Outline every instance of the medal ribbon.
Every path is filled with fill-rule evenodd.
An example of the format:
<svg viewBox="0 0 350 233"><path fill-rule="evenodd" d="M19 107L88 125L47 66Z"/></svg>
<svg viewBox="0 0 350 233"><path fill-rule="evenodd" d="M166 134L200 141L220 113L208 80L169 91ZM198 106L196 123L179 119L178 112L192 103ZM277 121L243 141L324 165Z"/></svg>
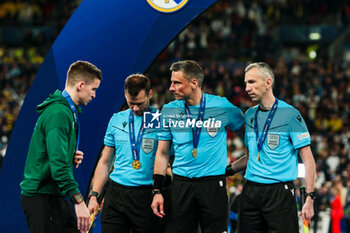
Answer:
<svg viewBox="0 0 350 233"><path fill-rule="evenodd" d="M134 115L132 111L130 111L129 118L129 134L131 147L134 160L139 160L140 156L140 150L141 140L143 136L144 130L143 124L141 122L141 126L137 139L136 143L135 141L135 137L134 122ZM150 111L149 108L148 111Z"/></svg>
<svg viewBox="0 0 350 233"><path fill-rule="evenodd" d="M205 109L205 104L206 106L205 99L205 95L203 94L201 98L201 100L198 115L196 122L199 121L203 121ZM200 136L201 128L195 128L195 132L193 128L192 127L193 144L193 148L196 149L199 143L199 140ZM187 104L185 102L185 107L186 117L187 119L191 119L191 113L189 108Z"/></svg>
<svg viewBox="0 0 350 233"><path fill-rule="evenodd" d="M270 111L265 123L262 134L262 136L260 139L259 137L258 122L257 117L259 109L256 110L255 117L254 128L256 136L257 142L258 151L259 153L262 149L263 144L265 140L270 126L273 118L275 114L277 109L278 100L279 99L275 98L275 101Z"/></svg>
<svg viewBox="0 0 350 233"><path fill-rule="evenodd" d="M68 92L65 90L63 90L62 95L67 101L70 107L71 112L73 113L74 119L77 129L77 138L76 149L77 151L79 147L80 135L80 125L79 123L77 110L75 104L72 99Z"/></svg>

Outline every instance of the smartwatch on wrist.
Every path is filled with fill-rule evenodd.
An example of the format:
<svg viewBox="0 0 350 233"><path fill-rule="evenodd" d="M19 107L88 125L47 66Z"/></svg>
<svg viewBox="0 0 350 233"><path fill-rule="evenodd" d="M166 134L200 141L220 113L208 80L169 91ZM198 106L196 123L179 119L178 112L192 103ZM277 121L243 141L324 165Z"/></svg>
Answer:
<svg viewBox="0 0 350 233"><path fill-rule="evenodd" d="M80 193L76 193L76 195L75 193L71 199L71 202L74 204L81 204L79 203L83 202L83 198L81 194Z"/></svg>

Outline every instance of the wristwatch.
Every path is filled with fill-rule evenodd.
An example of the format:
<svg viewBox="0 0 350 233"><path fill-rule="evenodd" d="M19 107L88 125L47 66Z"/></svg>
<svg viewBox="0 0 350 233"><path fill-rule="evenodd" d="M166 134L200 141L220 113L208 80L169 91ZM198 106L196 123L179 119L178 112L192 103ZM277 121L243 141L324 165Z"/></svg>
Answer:
<svg viewBox="0 0 350 233"><path fill-rule="evenodd" d="M76 193L76 195L75 193L71 199L71 202L74 204L81 204L79 203L83 202L83 198L81 194L80 193Z"/></svg>
<svg viewBox="0 0 350 233"><path fill-rule="evenodd" d="M93 196L97 198L99 194L98 192L91 190L88 196L90 198Z"/></svg>
<svg viewBox="0 0 350 233"><path fill-rule="evenodd" d="M153 188L152 193L153 195L158 194L162 194L161 190L158 189L154 190Z"/></svg>
<svg viewBox="0 0 350 233"><path fill-rule="evenodd" d="M316 197L315 192L308 192L310 193L306 193L306 197L309 196L310 196L310 198L314 200Z"/></svg>

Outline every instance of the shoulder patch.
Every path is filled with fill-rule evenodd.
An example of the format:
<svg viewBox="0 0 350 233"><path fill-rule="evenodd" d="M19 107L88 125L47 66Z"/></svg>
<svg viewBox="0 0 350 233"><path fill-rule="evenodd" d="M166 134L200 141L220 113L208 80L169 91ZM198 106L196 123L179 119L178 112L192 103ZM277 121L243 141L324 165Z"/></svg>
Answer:
<svg viewBox="0 0 350 233"><path fill-rule="evenodd" d="M306 138L310 137L310 136L309 132L307 132L305 133L299 134L298 137L299 140L302 140Z"/></svg>

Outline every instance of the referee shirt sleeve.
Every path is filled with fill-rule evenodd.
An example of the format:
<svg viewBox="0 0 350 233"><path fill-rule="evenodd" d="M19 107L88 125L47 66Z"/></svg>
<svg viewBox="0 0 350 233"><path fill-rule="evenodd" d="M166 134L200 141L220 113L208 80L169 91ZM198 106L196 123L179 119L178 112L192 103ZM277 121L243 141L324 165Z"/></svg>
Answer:
<svg viewBox="0 0 350 233"><path fill-rule="evenodd" d="M289 128L290 136L294 149L298 149L311 144L311 140L310 135L305 122L299 111L295 110L291 116L288 124Z"/></svg>
<svg viewBox="0 0 350 233"><path fill-rule="evenodd" d="M226 99L227 103L226 105L227 111L227 116L228 128L229 126L230 130L235 131L239 130L243 125L244 123L244 117L242 112L239 108L235 106Z"/></svg>

